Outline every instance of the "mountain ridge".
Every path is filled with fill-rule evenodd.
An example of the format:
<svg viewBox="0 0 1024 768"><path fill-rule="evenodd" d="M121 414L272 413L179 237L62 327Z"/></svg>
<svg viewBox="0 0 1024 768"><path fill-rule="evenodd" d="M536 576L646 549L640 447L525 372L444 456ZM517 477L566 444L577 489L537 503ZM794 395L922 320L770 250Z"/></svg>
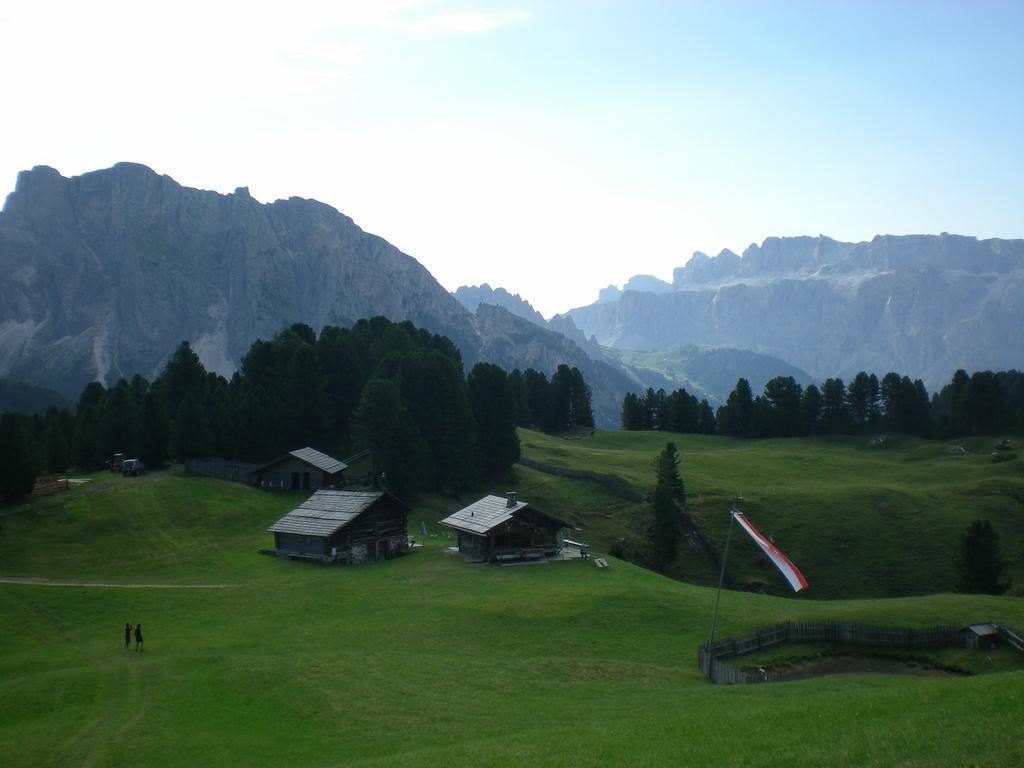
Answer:
<svg viewBox="0 0 1024 768"><path fill-rule="evenodd" d="M686 265L674 271L672 292L653 293L629 290L617 295L605 289L596 303L568 311L580 329L604 346L635 350L662 350L686 344L732 348L770 354L819 378L850 377L863 370L881 375L892 370L922 380L933 390L947 382L955 370L1007 369L1019 366L1024 356L1024 240L980 239L944 233L939 235L878 236L862 243L842 243L827 237L766 238L760 246L753 244L740 257L727 249L714 258L698 251Z"/></svg>
<svg viewBox="0 0 1024 768"><path fill-rule="evenodd" d="M108 385L137 373L153 379L182 340L189 341L207 369L230 377L255 339L269 338L292 323L303 322L318 330L326 325L348 326L360 318L381 315L448 336L460 350L467 370L482 359L511 369L511 357L482 335L502 324L479 320L443 289L423 265L378 236L363 231L349 217L323 202L294 197L264 204L253 199L244 186L229 194L189 188L138 163L119 163L113 167L68 178L46 165L22 172L0 215L0 376L53 387L73 398L88 381L98 380ZM588 355L567 339L549 330L530 345L535 359L518 353L513 360L541 371L550 362L580 361ZM594 385L595 412L609 415L625 392Z"/></svg>

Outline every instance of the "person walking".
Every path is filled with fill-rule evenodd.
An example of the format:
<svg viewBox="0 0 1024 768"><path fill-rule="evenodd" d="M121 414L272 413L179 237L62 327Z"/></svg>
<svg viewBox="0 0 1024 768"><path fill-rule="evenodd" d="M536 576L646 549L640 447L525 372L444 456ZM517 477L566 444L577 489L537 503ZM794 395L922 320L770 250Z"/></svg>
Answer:
<svg viewBox="0 0 1024 768"><path fill-rule="evenodd" d="M141 628L141 624L136 624L134 632L135 634L136 647L136 651L143 651L143 636Z"/></svg>
<svg viewBox="0 0 1024 768"><path fill-rule="evenodd" d="M132 625L126 622L124 629L124 646L125 650L128 650L130 646L131 635L132 631Z"/></svg>

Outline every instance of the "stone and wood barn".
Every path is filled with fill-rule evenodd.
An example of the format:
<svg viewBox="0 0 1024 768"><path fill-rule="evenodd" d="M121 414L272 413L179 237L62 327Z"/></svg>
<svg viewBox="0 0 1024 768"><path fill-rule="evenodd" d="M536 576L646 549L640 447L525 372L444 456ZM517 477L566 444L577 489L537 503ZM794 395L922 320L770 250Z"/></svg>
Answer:
<svg viewBox="0 0 1024 768"><path fill-rule="evenodd" d="M391 559L405 550L408 544L408 506L387 491L363 491L319 490L301 505L287 514L267 529L275 538L275 552L278 556L322 562L356 564L371 560Z"/></svg>
<svg viewBox="0 0 1024 768"><path fill-rule="evenodd" d="M313 490L344 485L343 471L348 467L345 463L310 447L305 447L291 452L255 470L257 485L263 488L286 490Z"/></svg>
<svg viewBox="0 0 1024 768"><path fill-rule="evenodd" d="M509 493L506 498L489 495L441 520L440 524L457 531L459 553L474 560L493 562L504 560L537 559L558 554L560 547L558 533L562 528L574 528L569 524L536 510L526 502L518 501L515 493Z"/></svg>

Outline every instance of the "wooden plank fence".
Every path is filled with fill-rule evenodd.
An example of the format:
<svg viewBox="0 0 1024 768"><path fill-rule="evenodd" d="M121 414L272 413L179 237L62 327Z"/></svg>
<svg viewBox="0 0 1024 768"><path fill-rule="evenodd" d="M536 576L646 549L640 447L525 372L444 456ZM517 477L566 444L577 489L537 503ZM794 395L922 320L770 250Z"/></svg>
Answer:
<svg viewBox="0 0 1024 768"><path fill-rule="evenodd" d="M44 496L70 489L70 484L68 478L64 478L56 481L35 486L30 494L33 496Z"/></svg>
<svg viewBox="0 0 1024 768"><path fill-rule="evenodd" d="M613 493L629 501L636 502L642 502L646 501L645 495L638 492L631 487L622 479L612 475L606 475L589 471L555 466L521 457L518 463L531 469L556 476L590 480L598 483Z"/></svg>
<svg viewBox="0 0 1024 768"><path fill-rule="evenodd" d="M921 628L890 627L841 622L792 622L766 627L748 635L718 640L710 644L706 643L698 648L698 663L701 669L713 682L721 684L745 684L770 682L784 676L763 673L751 674L733 667L723 660L788 642L831 642L873 647L903 648L926 647L953 647L966 645L966 639L962 636L961 627L950 625ZM1001 634L1007 641L1024 651L1024 635L1003 625L996 624ZM1015 645L1014 638L1022 645Z"/></svg>
<svg viewBox="0 0 1024 768"><path fill-rule="evenodd" d="M1024 652L1024 632L1002 624L994 623L1000 634L1007 642L1018 650Z"/></svg>

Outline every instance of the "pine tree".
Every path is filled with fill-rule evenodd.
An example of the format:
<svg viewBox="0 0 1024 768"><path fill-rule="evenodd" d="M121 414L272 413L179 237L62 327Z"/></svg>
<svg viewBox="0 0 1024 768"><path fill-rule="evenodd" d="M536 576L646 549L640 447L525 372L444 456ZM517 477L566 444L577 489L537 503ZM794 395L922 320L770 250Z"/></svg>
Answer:
<svg viewBox="0 0 1024 768"><path fill-rule="evenodd" d="M992 527L990 521L979 519L970 524L961 536L960 555L960 588L965 593L1003 594L1010 588L1010 582L1000 582L1007 563L1000 549L998 535Z"/></svg>
<svg viewBox="0 0 1024 768"><path fill-rule="evenodd" d="M652 530L652 541L655 562L658 568L663 569L678 556L679 525L677 504L681 505L685 504L685 489L678 471L679 457L674 443L670 441L655 460L657 483L654 495L654 522Z"/></svg>
<svg viewBox="0 0 1024 768"><path fill-rule="evenodd" d="M799 433L804 436L817 434L820 430L821 396L819 389L814 384L810 384L802 391L799 407Z"/></svg>
<svg viewBox="0 0 1024 768"><path fill-rule="evenodd" d="M738 437L751 437L752 426L753 395L748 381L744 378L739 378L735 387L729 396L725 405L719 408L716 417L718 422L717 427L720 434Z"/></svg>
<svg viewBox="0 0 1024 768"><path fill-rule="evenodd" d="M798 434L800 430L800 404L802 389L793 377L786 377L778 376L765 383L764 396L770 405L770 430L771 436L780 437L789 437Z"/></svg>
<svg viewBox="0 0 1024 768"><path fill-rule="evenodd" d="M467 380L469 399L478 428L478 441L481 471L484 476L491 476L505 470L518 460L520 455L520 446L516 428L516 409L512 389L505 371L496 365L479 362L471 371Z"/></svg>
<svg viewBox="0 0 1024 768"><path fill-rule="evenodd" d="M196 353L192 350L187 341L182 341L154 385L160 390L168 414L176 414L181 403L188 394L200 395L206 382L206 372Z"/></svg>
<svg viewBox="0 0 1024 768"><path fill-rule="evenodd" d="M634 393L627 393L624 397L621 414L622 424L622 429L630 431L636 431L644 429L644 411L639 397Z"/></svg>
<svg viewBox="0 0 1024 768"><path fill-rule="evenodd" d="M153 468L161 467L166 462L170 436L170 424L162 402L158 395L150 390L143 398L141 411L139 441L139 449L140 457L147 466Z"/></svg>
<svg viewBox="0 0 1024 768"><path fill-rule="evenodd" d="M437 348L411 351L401 358L398 367L397 380L402 404L412 419L419 434L425 437L432 460L433 472L431 476L435 489L459 492L473 484L478 477L477 444L477 427L467 395L465 382L455 361Z"/></svg>
<svg viewBox="0 0 1024 768"><path fill-rule="evenodd" d="M0 497L8 501L30 494L35 484L36 473L28 453L20 419L15 413L5 412L0 417Z"/></svg>
<svg viewBox="0 0 1024 768"><path fill-rule="evenodd" d="M212 440L205 411L198 397L191 392L184 397L178 408L171 434L170 454L179 461L209 456Z"/></svg>
<svg viewBox="0 0 1024 768"><path fill-rule="evenodd" d="M371 379L364 387L360 400L353 415L352 434L357 444L370 450L373 482L380 483L383 476L383 485L401 496L411 496L422 486L430 470L428 450L413 420L402 404L397 384L387 379Z"/></svg>
<svg viewBox="0 0 1024 768"><path fill-rule="evenodd" d="M51 405L47 412L45 422L45 438L47 459L48 463L47 470L53 473L65 473L70 464L70 434L65 431L68 424L73 424L67 411L59 411Z"/></svg>

